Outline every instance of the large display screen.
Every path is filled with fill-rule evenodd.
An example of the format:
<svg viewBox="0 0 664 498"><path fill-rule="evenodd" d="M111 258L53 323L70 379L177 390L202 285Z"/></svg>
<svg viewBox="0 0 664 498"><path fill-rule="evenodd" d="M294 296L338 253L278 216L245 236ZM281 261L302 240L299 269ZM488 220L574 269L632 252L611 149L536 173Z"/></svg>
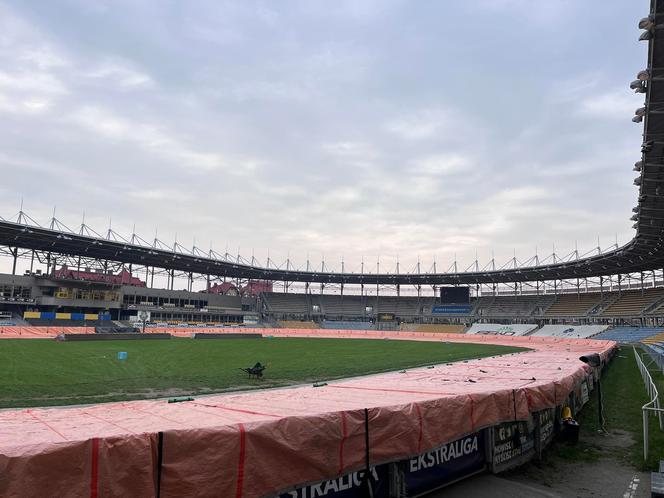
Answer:
<svg viewBox="0 0 664 498"><path fill-rule="evenodd" d="M469 303L470 296L469 287L440 287L441 304L465 304Z"/></svg>

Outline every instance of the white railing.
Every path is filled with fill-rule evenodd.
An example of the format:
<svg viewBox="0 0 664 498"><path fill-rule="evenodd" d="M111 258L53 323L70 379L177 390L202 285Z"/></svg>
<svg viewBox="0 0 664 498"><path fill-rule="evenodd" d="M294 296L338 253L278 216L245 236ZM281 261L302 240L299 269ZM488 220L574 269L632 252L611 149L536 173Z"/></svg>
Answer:
<svg viewBox="0 0 664 498"><path fill-rule="evenodd" d="M649 448L648 445L649 440L648 433L649 428L648 419L651 412L658 417L660 431L663 430L662 414L664 410L661 410L658 390L652 379L651 375L635 347L633 347L635 358L645 385L647 391L650 398L649 402L643 405L642 409L643 419L643 436L644 460L648 459Z"/></svg>

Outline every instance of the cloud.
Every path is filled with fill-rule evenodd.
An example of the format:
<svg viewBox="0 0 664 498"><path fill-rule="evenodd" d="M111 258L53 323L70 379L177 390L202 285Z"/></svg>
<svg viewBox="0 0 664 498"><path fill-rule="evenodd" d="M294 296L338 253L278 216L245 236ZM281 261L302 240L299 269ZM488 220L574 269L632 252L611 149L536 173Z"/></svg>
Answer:
<svg viewBox="0 0 664 498"><path fill-rule="evenodd" d="M84 209L90 222L104 227L112 216L114 227L160 227L160 239L211 240L214 247L241 247L243 252L294 260L300 267L307 256L339 266L342 254L349 268L381 258L381 267L393 269L398 254L403 267L414 267L419 256L428 269L436 256L440 268L449 266L456 253L460 264L495 253L498 260L531 255L535 246L595 245L595 238L628 240L632 233L628 217L636 199L630 170L639 153L640 131L629 120L642 100L624 85L645 62L644 47L624 42L631 30L624 20L640 17L639 5L611 0L557 1L535 8L526 0L483 0L479 3L427 2L413 6L403 1L346 1L332 6L309 2L202 2L166 6L152 0L119 3L55 0L47 2L19 2L0 6L0 163L3 173L0 215L11 216L21 198L34 218L48 219L55 204L61 217L75 226ZM584 24L599 15L606 36L594 37Z"/></svg>
<svg viewBox="0 0 664 498"><path fill-rule="evenodd" d="M579 114L592 118L629 120L634 114L634 110L644 103L642 98L636 98L631 94L623 89L595 95L592 94L588 96L580 103Z"/></svg>
<svg viewBox="0 0 664 498"><path fill-rule="evenodd" d="M144 73L131 68L124 63L116 61L109 60L98 65L87 73L84 73L84 76L90 78L104 80L116 85L123 89L150 88L154 86L154 82L150 76Z"/></svg>
<svg viewBox="0 0 664 498"><path fill-rule="evenodd" d="M386 128L388 131L405 140L423 140L432 138L449 130L450 120L445 113L438 111L429 111L427 110L397 118L387 123Z"/></svg>

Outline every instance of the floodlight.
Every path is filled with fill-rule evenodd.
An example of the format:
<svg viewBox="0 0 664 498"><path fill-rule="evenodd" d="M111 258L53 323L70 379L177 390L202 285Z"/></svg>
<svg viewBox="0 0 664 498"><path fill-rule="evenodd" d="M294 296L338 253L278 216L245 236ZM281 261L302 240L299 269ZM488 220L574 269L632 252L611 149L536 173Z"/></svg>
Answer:
<svg viewBox="0 0 664 498"><path fill-rule="evenodd" d="M643 117L641 116L636 116L632 118L632 122L637 123L641 123L643 121Z"/></svg>
<svg viewBox="0 0 664 498"><path fill-rule="evenodd" d="M653 37L653 35L651 31L644 31L641 35L640 34L639 41L648 41L652 39Z"/></svg>
<svg viewBox="0 0 664 498"><path fill-rule="evenodd" d="M636 178L635 177L633 184L637 186L640 186L641 184L641 178L640 176Z"/></svg>
<svg viewBox="0 0 664 498"><path fill-rule="evenodd" d="M643 165L643 161L636 161L634 165L633 171L637 171L638 172L642 171Z"/></svg>
<svg viewBox="0 0 664 498"><path fill-rule="evenodd" d="M646 113L646 107L644 106L645 107L641 107L635 110L635 115L637 116L644 117Z"/></svg>
<svg viewBox="0 0 664 498"><path fill-rule="evenodd" d="M645 83L642 81L637 79L637 80L632 81L630 84L630 89L634 90L636 94L637 93L645 93L646 91Z"/></svg>
<svg viewBox="0 0 664 498"><path fill-rule="evenodd" d="M654 143L654 141L650 140L649 141L643 142L642 145L641 150L643 153L647 153L651 151L653 147Z"/></svg>
<svg viewBox="0 0 664 498"><path fill-rule="evenodd" d="M637 79L641 81L646 81L650 80L650 74L649 70L641 70L637 75Z"/></svg>
<svg viewBox="0 0 664 498"><path fill-rule="evenodd" d="M638 25L639 29L649 30L656 26L655 25L654 20L655 22L654 16L650 15L648 16L643 18L639 21Z"/></svg>
<svg viewBox="0 0 664 498"><path fill-rule="evenodd" d="M633 214L630 218L631 221L638 221L638 214Z"/></svg>
<svg viewBox="0 0 664 498"><path fill-rule="evenodd" d="M640 209L639 206L636 206L632 208L632 212L637 213L641 210Z"/></svg>
<svg viewBox="0 0 664 498"><path fill-rule="evenodd" d="M634 223L632 226L632 228L636 230L637 228L638 230L638 223Z"/></svg>

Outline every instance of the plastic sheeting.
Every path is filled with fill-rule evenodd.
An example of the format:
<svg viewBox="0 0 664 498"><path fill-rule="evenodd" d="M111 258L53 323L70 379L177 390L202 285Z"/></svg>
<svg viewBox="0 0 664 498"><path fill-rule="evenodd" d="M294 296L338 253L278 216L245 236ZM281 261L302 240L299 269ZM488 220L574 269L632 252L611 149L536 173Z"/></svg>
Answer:
<svg viewBox="0 0 664 498"><path fill-rule="evenodd" d="M279 336L405 339L437 342L432 347L445 347L447 342L487 343L530 347L531 351L437 366L336 381L322 387L306 386L200 397L193 401L168 404L165 399L62 408L8 410L0 412L0 496L128 497L179 496L254 498L272 496L293 486L335 477L364 467L364 408L368 409L371 465L410 457L480 429L506 421L527 418L530 412L559 405L590 370L577 357L595 351L606 357L615 345L612 341L572 340L544 337L512 337L404 332L253 329L247 331Z"/></svg>
<svg viewBox="0 0 664 498"><path fill-rule="evenodd" d="M484 323L474 323L467 332L469 334L487 334L509 336L521 336L527 334L538 327L536 324L510 324Z"/></svg>
<svg viewBox="0 0 664 498"><path fill-rule="evenodd" d="M589 338L607 329L608 325L545 325L531 335L537 336L548 336L574 338Z"/></svg>

